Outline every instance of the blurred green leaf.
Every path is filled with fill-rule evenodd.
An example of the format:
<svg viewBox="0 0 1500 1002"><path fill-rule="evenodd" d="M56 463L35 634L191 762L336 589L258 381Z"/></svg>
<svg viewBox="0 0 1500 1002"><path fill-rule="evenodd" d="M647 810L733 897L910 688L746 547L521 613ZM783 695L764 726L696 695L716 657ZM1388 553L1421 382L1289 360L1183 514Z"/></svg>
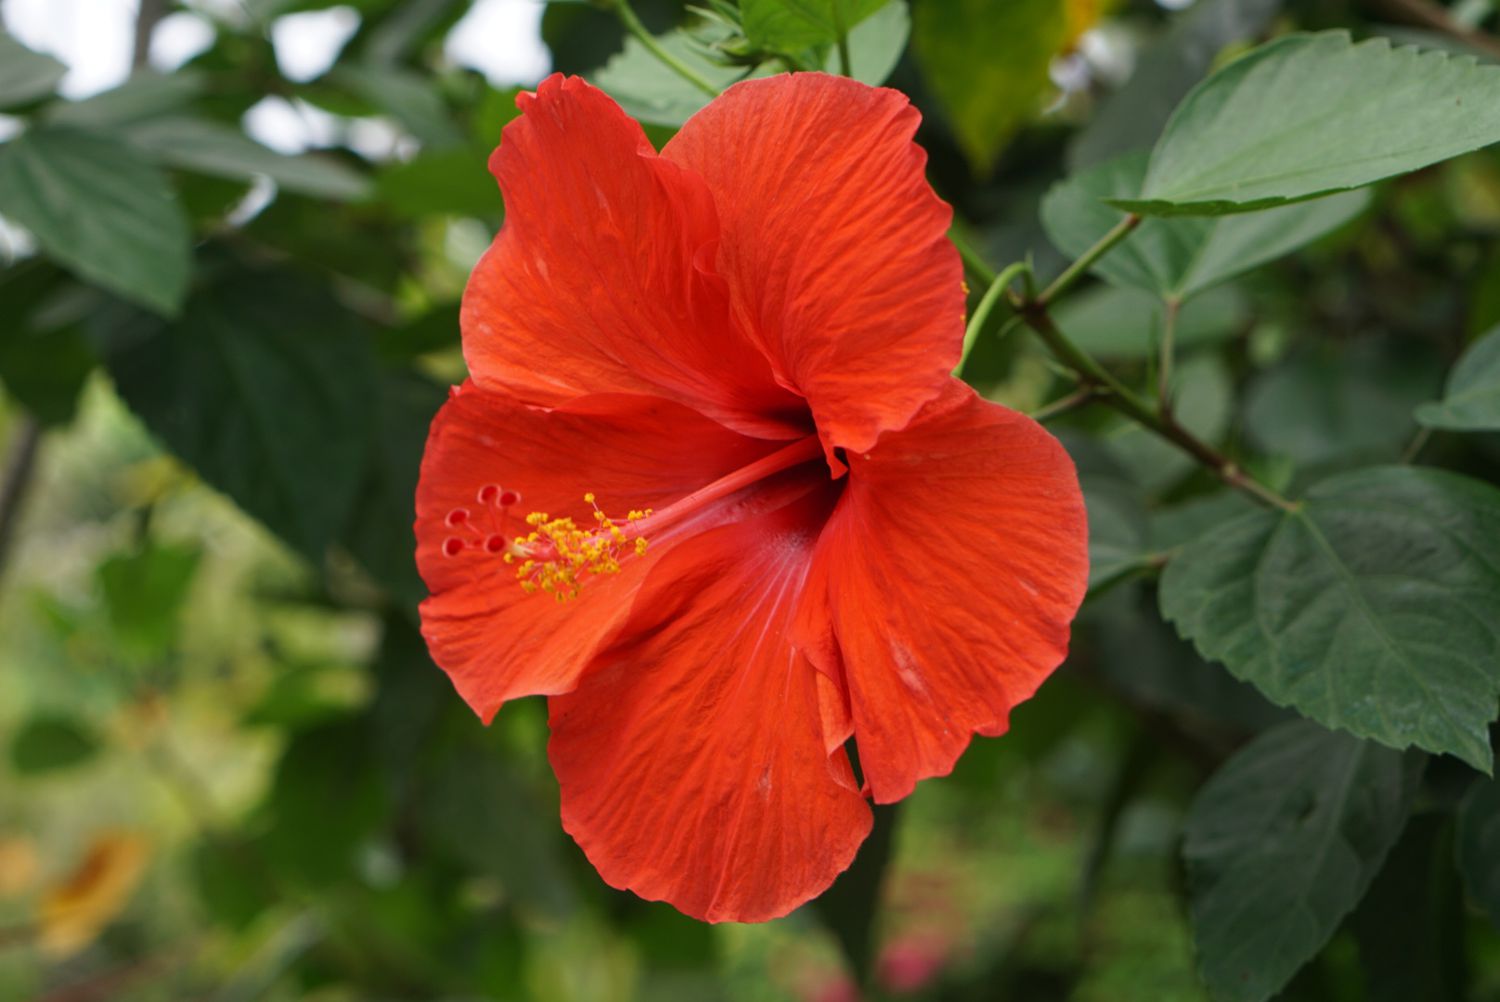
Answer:
<svg viewBox="0 0 1500 1002"><path fill-rule="evenodd" d="M492 217L500 214L502 204L497 184L487 168L488 152L471 146L460 146L450 149L421 153L409 161L392 163L383 167L377 176L375 194L383 205L401 214L415 217L445 215Z"/></svg>
<svg viewBox="0 0 1500 1002"><path fill-rule="evenodd" d="M1217 999L1227 1002L1264 1002L1282 989L1294 973L1320 950L1364 894L1405 825L1420 774L1421 757L1409 756L1298 720L1262 734L1225 764L1197 794L1187 818L1183 855L1187 864L1192 918L1200 970Z"/></svg>
<svg viewBox="0 0 1500 1002"><path fill-rule="evenodd" d="M330 72L327 79L332 83L348 89L392 117L426 147L439 148L461 145L464 137L456 125L441 95L428 78L396 67L340 64Z"/></svg>
<svg viewBox="0 0 1500 1002"><path fill-rule="evenodd" d="M163 175L126 145L104 136L69 129L35 128L0 148L0 212L31 231L47 254L91 282L162 314L175 315L186 291L192 261L188 223Z"/></svg>
<svg viewBox="0 0 1500 1002"><path fill-rule="evenodd" d="M1282 6L1281 0L1199 0L1175 18L1170 28L1138 54L1135 71L1123 87L1101 100L1087 126L1078 134L1069 150L1068 163L1073 172L1136 150L1150 151L1179 101L1207 74L1222 50L1232 43L1256 36Z"/></svg>
<svg viewBox="0 0 1500 1002"><path fill-rule="evenodd" d="M233 128L206 120L186 117L167 117L144 120L123 131L122 135L144 154L161 163L180 168L235 179L249 179L263 174L285 190L326 199L356 199L368 192L369 184L361 175L327 156L315 155L288 156L272 151Z"/></svg>
<svg viewBox="0 0 1500 1002"><path fill-rule="evenodd" d="M922 73L940 103L976 173L986 176L1016 131L1041 111L1044 98L1053 90L1049 74L1050 63L1069 41L1072 0L1013 0L999 5L987 0L951 0L947 3L918 3L913 13L912 45Z"/></svg>
<svg viewBox="0 0 1500 1002"><path fill-rule="evenodd" d="M109 131L123 129L135 123L166 115L184 113L206 88L203 78L192 72L181 72L165 75L146 70L138 71L119 86L78 101L58 101L47 106L42 117L49 125L70 127L88 131Z"/></svg>
<svg viewBox="0 0 1500 1002"><path fill-rule="evenodd" d="M1489 779L1473 783L1459 810L1456 837L1457 861L1467 892L1471 899L1483 909L1492 924L1500 928L1500 781Z"/></svg>
<svg viewBox="0 0 1500 1002"><path fill-rule="evenodd" d="M1449 375L1442 400L1434 403L1425 403L1416 409L1415 417L1423 426L1459 431L1500 431L1500 328L1476 340L1463 354Z"/></svg>
<svg viewBox="0 0 1500 1002"><path fill-rule="evenodd" d="M16 107L51 95L67 72L67 67L51 56L35 52L20 43L0 28L0 108Z"/></svg>
<svg viewBox="0 0 1500 1002"><path fill-rule="evenodd" d="M375 386L370 336L362 323L323 290L288 273L228 270L193 295L178 323L161 323L138 317L109 331L108 365L122 396L153 432L207 480L290 543L316 558L346 524L357 494L373 438Z"/></svg>
<svg viewBox="0 0 1500 1002"><path fill-rule="evenodd" d="M1350 922L1359 944L1360 957L1365 976L1367 1002L1458 1002L1469 997L1463 985L1464 920L1462 896L1451 861L1451 820L1441 813L1420 813L1412 817Z"/></svg>
<svg viewBox="0 0 1500 1002"><path fill-rule="evenodd" d="M0 274L0 313L8 322L0 328L0 379L6 391L44 425L62 425L72 420L83 385L99 362L77 321L47 315L59 297L66 293L68 281L62 272L41 262L34 262L29 266L13 267Z"/></svg>
<svg viewBox="0 0 1500 1002"><path fill-rule="evenodd" d="M1174 113L1152 155L1150 167L1139 197L1113 200L1124 209L1153 214L1221 214L1273 206L1367 185L1500 141L1500 67L1476 65L1473 59L1411 48L1393 49L1387 39L1375 38L1356 45L1345 31L1290 35L1267 44L1223 68L1191 92Z"/></svg>
<svg viewBox="0 0 1500 1002"><path fill-rule="evenodd" d="M1166 308L1159 296L1130 287L1100 286L1067 296L1053 310L1054 319L1071 340L1095 356L1105 360L1132 361L1151 359L1159 353ZM1174 343L1179 349L1225 341L1248 328L1251 318L1250 306L1244 294L1232 286L1218 286L1189 300L1179 308Z"/></svg>
<svg viewBox="0 0 1500 1002"><path fill-rule="evenodd" d="M180 610L194 578L203 553L196 545L149 543L137 552L112 556L99 565L96 572L116 644L122 652L139 659L163 655L175 641Z"/></svg>
<svg viewBox="0 0 1500 1002"><path fill-rule="evenodd" d="M1451 473L1406 467L1379 467L1335 476L1314 486L1293 511L1259 510L1224 523L1183 547L1166 567L1159 590L1162 613L1206 658L1222 661L1233 674L1256 685L1272 702L1291 706L1318 722L1399 748L1413 745L1437 753L1451 753L1487 773L1492 766L1488 724L1495 719L1500 670L1494 656L1500 633L1500 490Z"/></svg>
<svg viewBox="0 0 1500 1002"><path fill-rule="evenodd" d="M381 828L391 804L386 779L370 766L373 750L368 722L360 717L345 717L296 734L282 753L266 803L270 825L258 845L275 870L309 886L325 886L346 880L356 871L360 847Z"/></svg>
<svg viewBox="0 0 1500 1002"><path fill-rule="evenodd" d="M383 372L379 377L374 401L375 445L350 518L341 539L358 561L408 612L428 594L415 568L415 541L410 529L419 468L430 422L446 397L444 388L412 372Z"/></svg>
<svg viewBox="0 0 1500 1002"><path fill-rule="evenodd" d="M740 7L745 36L760 48L771 51L795 53L814 47L832 44L884 5L887 0L741 0Z"/></svg>
<svg viewBox="0 0 1500 1002"><path fill-rule="evenodd" d="M891 858L900 804L873 805L874 820L870 833L853 862L815 902L814 909L836 938L857 981L864 984L872 976L877 944L875 923Z"/></svg>
<svg viewBox="0 0 1500 1002"><path fill-rule="evenodd" d="M30 775L43 774L76 766L93 759L100 751L100 742L94 733L77 718L49 713L30 718L23 723L13 737L10 746L10 761L17 772Z"/></svg>
<svg viewBox="0 0 1500 1002"><path fill-rule="evenodd" d="M1244 402L1245 433L1257 447L1307 466L1352 466L1362 461L1397 459L1416 428L1411 409L1434 393L1441 378L1440 363L1428 345L1402 340L1364 339L1334 348L1324 343L1316 344L1256 378L1247 389Z"/></svg>
<svg viewBox="0 0 1500 1002"><path fill-rule="evenodd" d="M488 874L499 880L508 893L536 912L553 917L567 916L575 907L574 894L559 856L561 834L555 823L555 810L543 810L495 752L475 742L465 742L424 775L419 790L421 824L435 844L476 872Z"/></svg>
<svg viewBox="0 0 1500 1002"><path fill-rule="evenodd" d="M1222 217L1146 219L1125 241L1100 260L1092 270L1114 284L1143 289L1166 299L1185 300L1205 289L1285 255L1339 227L1364 211L1370 201L1368 191L1351 191L1317 200L1240 215ZM1105 199L1134 197L1141 189L1149 158L1143 153L1132 153L1089 169L1053 186L1041 204L1041 217L1049 238L1067 256L1079 258L1125 217Z"/></svg>
<svg viewBox="0 0 1500 1002"><path fill-rule="evenodd" d="M192 849L189 862L197 895L214 921L225 924L234 929L244 929L274 901L274 889L268 886L264 871L265 863L256 854L256 849L252 846L216 838L204 838Z"/></svg>

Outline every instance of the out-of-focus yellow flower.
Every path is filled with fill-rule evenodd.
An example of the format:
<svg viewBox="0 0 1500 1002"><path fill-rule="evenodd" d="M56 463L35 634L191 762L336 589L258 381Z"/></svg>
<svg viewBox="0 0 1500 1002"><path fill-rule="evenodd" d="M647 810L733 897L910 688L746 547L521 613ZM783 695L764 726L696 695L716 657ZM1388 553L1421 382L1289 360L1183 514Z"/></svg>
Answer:
<svg viewBox="0 0 1500 1002"><path fill-rule="evenodd" d="M45 892L38 906L38 946L56 958L72 954L92 941L124 908L142 876L148 856L148 845L140 835L122 831L104 831L95 837L78 866L60 883Z"/></svg>
<svg viewBox="0 0 1500 1002"><path fill-rule="evenodd" d="M33 840L18 836L0 837L0 897L10 897L22 894L29 890L35 882L39 866L38 857Z"/></svg>

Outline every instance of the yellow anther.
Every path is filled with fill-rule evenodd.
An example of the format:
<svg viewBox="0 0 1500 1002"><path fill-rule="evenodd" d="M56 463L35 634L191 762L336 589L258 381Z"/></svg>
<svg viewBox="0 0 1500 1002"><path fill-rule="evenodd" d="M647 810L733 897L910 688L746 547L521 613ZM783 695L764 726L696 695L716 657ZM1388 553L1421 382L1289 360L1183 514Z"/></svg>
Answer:
<svg viewBox="0 0 1500 1002"><path fill-rule="evenodd" d="M513 554L523 558L517 567L517 578L527 595L543 590L563 602L578 596L581 575L617 574L621 569L620 558L628 553L623 549L632 539L620 525L597 506L595 493L589 492L582 497L593 509L594 524L586 529L578 526L571 517L554 518L543 512L529 514L524 521L535 530L524 538L517 537L511 552L506 554L506 562L511 564ZM648 516L651 509L630 511L626 521L635 522ZM642 537L632 541L635 554L645 553L646 542Z"/></svg>

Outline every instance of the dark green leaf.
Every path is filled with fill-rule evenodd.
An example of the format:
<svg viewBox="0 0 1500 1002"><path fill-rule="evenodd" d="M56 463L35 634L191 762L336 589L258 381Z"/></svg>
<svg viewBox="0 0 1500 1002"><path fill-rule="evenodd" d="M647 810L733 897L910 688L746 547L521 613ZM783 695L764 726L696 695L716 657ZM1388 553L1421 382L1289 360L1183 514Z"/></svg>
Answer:
<svg viewBox="0 0 1500 1002"><path fill-rule="evenodd" d="M1183 851L1188 870L1192 918L1200 969L1216 998L1228 1002L1262 1002L1276 994L1302 965L1317 953L1363 896L1404 827L1420 773L1420 760L1298 720L1265 733L1235 755L1200 791L1189 812Z"/></svg>
<svg viewBox="0 0 1500 1002"><path fill-rule="evenodd" d="M31 231L46 254L88 280L125 298L165 314L175 314L186 291L190 267L190 234L185 216L161 173L126 145L103 136L65 129L37 128L0 147L0 212Z"/></svg>
<svg viewBox="0 0 1500 1002"><path fill-rule="evenodd" d="M136 553L113 556L98 566L97 575L116 643L123 652L142 658L161 655L172 645L176 638L179 612L194 578L202 553L195 545L150 544Z"/></svg>
<svg viewBox="0 0 1500 1002"><path fill-rule="evenodd" d="M70 422L75 412L78 395L99 360L78 323L70 318L50 317L58 301L77 289L64 273L40 261L0 273L0 315L8 321L0 327L0 384L42 424L58 425Z"/></svg>
<svg viewBox="0 0 1500 1002"><path fill-rule="evenodd" d="M67 72L67 67L51 56L35 52L20 43L0 28L0 108L16 107L53 94L58 84Z"/></svg>
<svg viewBox="0 0 1500 1002"><path fill-rule="evenodd" d="M1463 354L1449 376L1443 399L1435 403L1426 403L1416 409L1416 419L1425 426L1460 431L1500 431L1500 330L1495 330L1476 341Z"/></svg>
<svg viewBox="0 0 1500 1002"><path fill-rule="evenodd" d="M1233 390L1230 374L1221 360L1213 354L1199 354L1189 358L1179 366L1175 382L1174 411L1178 420L1201 438L1212 443L1220 441L1229 428ZM1178 449L1134 422L1119 421L1107 437L1112 454L1134 477L1137 482L1153 492L1165 491L1196 469L1195 463Z"/></svg>
<svg viewBox="0 0 1500 1002"><path fill-rule="evenodd" d="M370 338L358 320L322 291L286 274L229 274L193 295L178 323L141 323L113 332L114 347L107 360L121 394L152 431L205 478L291 543L315 558L346 524L365 466L372 437L374 382Z"/></svg>
<svg viewBox="0 0 1500 1002"><path fill-rule="evenodd" d="M93 758L99 752L99 741L92 731L76 718L53 714L44 714L32 718L23 723L11 741L10 756L13 767L22 774L39 774L67 768L81 764Z"/></svg>
<svg viewBox="0 0 1500 1002"><path fill-rule="evenodd" d="M50 125L71 127L86 131L105 131L120 130L138 122L166 115L184 113L204 89L202 79L189 71L164 75L149 71L139 71L119 86L79 101L56 102L46 107L43 118Z"/></svg>
<svg viewBox="0 0 1500 1002"><path fill-rule="evenodd" d="M1162 575L1161 611L1206 658L1218 660L1280 705L1289 705L1321 723L1400 748L1412 745L1437 753L1451 753L1487 772L1492 765L1488 731L1500 692L1500 620L1494 613L1500 598L1500 491L1477 481L1433 470L1386 466L1340 475L1317 484L1292 512L1257 510L1213 529L1178 551Z"/></svg>
<svg viewBox="0 0 1500 1002"><path fill-rule="evenodd" d="M348 89L392 117L426 147L437 148L462 144L463 136L455 124L442 97L431 81L420 75L394 67L340 64L327 76L330 81Z"/></svg>
<svg viewBox="0 0 1500 1002"><path fill-rule="evenodd" d="M875 952L875 922L890 861L899 814L899 804L875 805L872 830L854 861L816 901L814 908L833 933L857 979L862 980L871 975Z"/></svg>
<svg viewBox="0 0 1500 1002"><path fill-rule="evenodd" d="M1253 213L1223 217L1147 219L1121 244L1100 260L1092 270L1116 285L1144 289L1165 299L1184 300L1207 288L1287 254L1337 228L1363 211L1370 200L1367 191L1352 191L1305 203L1289 205ZM1133 153L1097 166L1054 186L1041 204L1041 216L1049 238L1064 254L1078 258L1125 217L1105 199L1134 197L1140 192L1149 159L1145 153Z"/></svg>
<svg viewBox="0 0 1500 1002"><path fill-rule="evenodd" d="M850 58L852 78L874 86L882 85L895 69L906 47L910 35L911 21L908 0L889 0L873 14L862 20L850 30L847 42ZM842 73L841 58L836 48L830 48L823 61L824 72Z"/></svg>
<svg viewBox="0 0 1500 1002"><path fill-rule="evenodd" d="M1483 908L1492 923L1500 928L1500 780L1491 779L1474 783L1459 811L1456 844L1458 865L1469 897Z"/></svg>
<svg viewBox="0 0 1500 1002"><path fill-rule="evenodd" d="M1470 58L1411 48L1393 49L1387 39L1375 38L1355 45L1346 32L1290 35L1263 46L1223 68L1191 92L1172 117L1153 153L1141 196L1115 202L1123 207L1148 214L1221 214L1277 205L1367 185L1500 141L1500 67L1478 65Z"/></svg>
<svg viewBox="0 0 1500 1002"><path fill-rule="evenodd" d="M797 53L810 48L832 44L884 5L887 0L741 0L741 16L746 37L760 48L771 51Z"/></svg>

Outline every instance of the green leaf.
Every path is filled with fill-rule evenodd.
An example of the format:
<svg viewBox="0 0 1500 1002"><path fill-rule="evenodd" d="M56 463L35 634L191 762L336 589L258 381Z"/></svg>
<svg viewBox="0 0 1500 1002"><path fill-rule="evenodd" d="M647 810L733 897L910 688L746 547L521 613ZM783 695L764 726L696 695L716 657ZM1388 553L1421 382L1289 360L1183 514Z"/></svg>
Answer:
<svg viewBox="0 0 1500 1002"><path fill-rule="evenodd" d="M112 556L99 565L96 572L117 646L121 651L140 658L158 656L166 652L176 640L179 613L196 573L202 554L198 547L190 545L151 544L136 553Z"/></svg>
<svg viewBox="0 0 1500 1002"><path fill-rule="evenodd" d="M414 217L449 215L492 217L500 215L502 205L496 181L486 168L488 153L465 145L451 149L421 153L409 161L392 163L382 168L376 180L376 197L381 204L397 212Z"/></svg>
<svg viewBox="0 0 1500 1002"><path fill-rule="evenodd" d="M122 130L122 136L145 155L161 163L188 170L234 179L249 179L263 174L285 190L320 198L345 200L360 198L370 187L362 175L330 158L319 155L285 156L259 144L234 128L203 119L187 117L168 117L143 120Z"/></svg>
<svg viewBox="0 0 1500 1002"><path fill-rule="evenodd" d="M0 272L0 315L8 319L0 329L0 379L6 391L43 425L62 425L72 420L83 385L99 361L75 317L59 314L58 307L83 290L61 271L43 261L36 261Z"/></svg>
<svg viewBox="0 0 1500 1002"><path fill-rule="evenodd" d="M1488 730L1500 691L1500 616L1500 489L1450 473L1406 467L1378 467L1337 476L1316 484L1294 511L1259 510L1222 524L1179 550L1161 578L1160 602L1163 615L1208 659L1221 661L1234 675L1256 685L1273 702L1291 707L1325 725L1400 748L1412 745L1437 753L1450 753L1488 773L1492 759Z"/></svg>
<svg viewBox="0 0 1500 1002"><path fill-rule="evenodd" d="M1228 430L1232 415L1233 383L1227 368L1217 355L1201 353L1184 361L1178 366L1173 405L1177 420L1203 440L1212 443L1221 441ZM1136 423L1122 420L1110 432L1107 439L1112 454L1133 476L1135 481L1154 493L1164 492L1196 469L1194 461L1172 445Z"/></svg>
<svg viewBox="0 0 1500 1002"><path fill-rule="evenodd" d="M1216 999L1226 1002L1262 1002L1276 994L1324 945L1363 896L1404 827L1420 775L1420 760L1298 720L1266 732L1231 758L1199 792L1188 814L1183 852L1188 871L1191 912L1200 970Z"/></svg>
<svg viewBox="0 0 1500 1002"><path fill-rule="evenodd" d="M1068 295L1053 309L1054 319L1071 340L1090 353L1105 360L1138 361L1157 355L1163 330L1165 305L1159 296L1130 287L1098 286ZM1180 349L1225 341L1248 328L1251 318L1250 303L1237 287L1220 285L1188 300L1179 310L1174 344Z"/></svg>
<svg viewBox="0 0 1500 1002"><path fill-rule="evenodd" d="M1115 285L1140 288L1166 299L1184 300L1207 288L1287 254L1315 240L1360 214L1369 203L1368 191L1352 191L1317 200L1240 215L1205 218L1148 218L1121 244L1099 260L1092 270ZM1056 184L1042 201L1040 212L1048 237L1064 254L1077 259L1125 217L1105 200L1138 196L1146 174L1148 156L1137 152L1107 162Z"/></svg>
<svg viewBox="0 0 1500 1002"><path fill-rule="evenodd" d="M708 103L710 97L661 61L637 38L626 37L622 50L610 58L594 76L594 82L617 100L628 113L642 121L660 125L679 126ZM713 46L730 38L732 33L724 26L710 22L694 29L677 29L656 37L662 48L716 88L722 90L742 79L767 75L769 69L754 71L742 66L727 65L715 59Z"/></svg>
<svg viewBox="0 0 1500 1002"><path fill-rule="evenodd" d="M1500 141L1500 67L1477 65L1473 59L1411 48L1393 49L1387 39L1375 38L1355 45L1346 32L1289 35L1261 47L1221 69L1189 94L1173 115L1153 153L1141 196L1114 202L1127 210L1151 214L1223 214L1278 205L1372 184Z"/></svg>
<svg viewBox="0 0 1500 1002"><path fill-rule="evenodd" d="M191 259L190 233L186 219L163 175L125 144L102 136L69 129L40 128L28 131L0 149L0 212L31 231L47 255L99 286L163 314L176 314L187 288Z"/></svg>
<svg viewBox="0 0 1500 1002"><path fill-rule="evenodd" d="M179 323L148 322L142 318L111 331L107 363L122 396L153 432L206 479L289 542L316 559L346 523L360 485L373 435L374 376L370 338L359 321L323 291L285 273L232 271L193 295Z"/></svg>
<svg viewBox="0 0 1500 1002"><path fill-rule="evenodd" d="M747 38L760 49L777 52L796 53L815 47L832 44L884 5L887 0L740 0L742 24Z"/></svg>
<svg viewBox="0 0 1500 1002"><path fill-rule="evenodd" d="M1063 48L1069 31L1067 5L1056 0L1011 0L999 5L990 0L950 0L946 3L919 3L913 12L912 45L923 75L941 105L969 161L978 173L988 174L1014 133L1040 110L1052 87L1048 70L1054 56Z"/></svg>
<svg viewBox="0 0 1500 1002"><path fill-rule="evenodd" d="M73 767L91 759L99 752L99 740L89 728L73 717L48 713L29 718L17 731L10 745L11 763L18 773L35 775Z"/></svg>
<svg viewBox="0 0 1500 1002"><path fill-rule="evenodd" d="M1482 907L1493 925L1500 927L1500 781L1491 779L1473 783L1459 810L1456 838L1456 851L1458 865L1468 896Z"/></svg>
<svg viewBox="0 0 1500 1002"><path fill-rule="evenodd" d="M1500 431L1500 329L1495 329L1469 346L1450 373L1442 400L1417 407L1416 420L1424 426L1459 431Z"/></svg>
<svg viewBox="0 0 1500 1002"><path fill-rule="evenodd" d="M1222 50L1232 43L1258 35L1281 7L1281 0L1199 0L1173 20L1171 27L1138 55L1134 72L1124 86L1100 101L1087 126L1081 131L1069 149L1068 164L1075 171L1136 150L1150 151L1180 100L1208 73Z"/></svg>
<svg viewBox="0 0 1500 1002"><path fill-rule="evenodd" d="M67 71L67 67L52 56L35 52L20 43L0 28L0 108L17 107L52 95Z"/></svg>
<svg viewBox="0 0 1500 1002"><path fill-rule="evenodd" d="M911 21L908 0L890 0L871 15L862 20L850 30L847 43L850 55L851 77L875 87L885 83L900 61L910 35ZM833 74L842 73L841 58L836 48L828 50L823 62L824 71Z"/></svg>
<svg viewBox="0 0 1500 1002"><path fill-rule="evenodd" d="M137 122L184 111L205 90L202 78L195 73L184 71L165 75L146 70L137 72L119 86L78 101L61 101L50 104L43 112L43 119L50 126L65 126L87 131L107 131L118 130Z"/></svg>
<svg viewBox="0 0 1500 1002"><path fill-rule="evenodd" d="M350 91L392 117L426 147L439 148L463 144L463 134L454 123L443 98L430 80L424 76L394 67L340 64L327 75L329 81Z"/></svg>
<svg viewBox="0 0 1500 1002"><path fill-rule="evenodd" d="M1365 338L1340 345L1316 343L1256 378L1246 390L1243 416L1246 435L1260 450L1289 458L1302 466L1348 466L1371 461L1395 461L1416 429L1411 409L1432 395L1441 379L1441 364L1428 344L1410 339Z"/></svg>

